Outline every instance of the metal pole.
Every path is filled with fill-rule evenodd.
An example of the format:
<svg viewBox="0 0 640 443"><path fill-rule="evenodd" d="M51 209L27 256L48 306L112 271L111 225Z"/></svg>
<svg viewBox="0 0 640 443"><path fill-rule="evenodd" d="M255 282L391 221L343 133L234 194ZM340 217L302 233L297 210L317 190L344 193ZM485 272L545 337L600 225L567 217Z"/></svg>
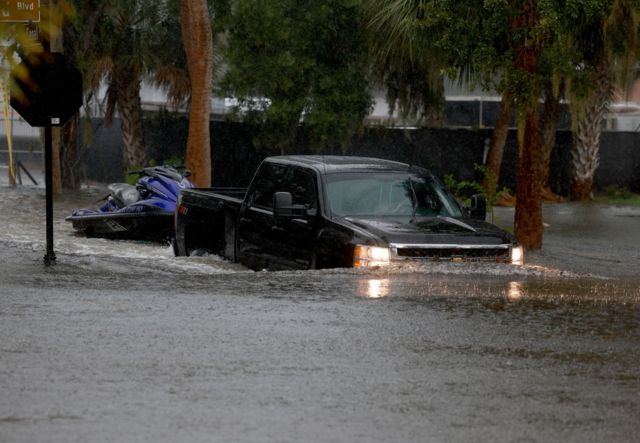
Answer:
<svg viewBox="0 0 640 443"><path fill-rule="evenodd" d="M53 200L52 177L52 129L51 124L49 121L44 129L45 135L45 175L46 197L46 253L44 257L44 264L47 266L54 265L56 260L55 253L53 249Z"/></svg>
<svg viewBox="0 0 640 443"><path fill-rule="evenodd" d="M18 173L20 169L25 172L34 185L38 186L38 182L35 179L27 169L22 163L23 162L19 161L17 163L17 167Z"/></svg>

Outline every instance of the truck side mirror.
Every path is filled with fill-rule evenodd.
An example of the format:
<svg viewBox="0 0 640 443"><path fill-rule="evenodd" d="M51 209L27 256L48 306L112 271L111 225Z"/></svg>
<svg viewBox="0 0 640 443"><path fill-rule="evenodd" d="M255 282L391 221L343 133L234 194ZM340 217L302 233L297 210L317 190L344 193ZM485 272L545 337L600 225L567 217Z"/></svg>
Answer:
<svg viewBox="0 0 640 443"><path fill-rule="evenodd" d="M470 217L474 219L485 220L486 216L486 200L484 196L476 194L471 197Z"/></svg>
<svg viewBox="0 0 640 443"><path fill-rule="evenodd" d="M291 217L293 214L292 201L292 197L291 193L287 192L275 192L273 196L273 212L275 217Z"/></svg>
<svg viewBox="0 0 640 443"><path fill-rule="evenodd" d="M305 205L297 204L292 204L292 194L289 192L275 192L273 196L273 213L276 218L303 218L305 219L309 217L309 211Z"/></svg>

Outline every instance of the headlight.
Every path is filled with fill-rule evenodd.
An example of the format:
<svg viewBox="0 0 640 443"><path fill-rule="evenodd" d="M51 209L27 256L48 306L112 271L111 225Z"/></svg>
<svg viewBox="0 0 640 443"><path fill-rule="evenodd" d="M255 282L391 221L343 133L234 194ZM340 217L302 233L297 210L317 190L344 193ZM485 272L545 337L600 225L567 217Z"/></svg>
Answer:
<svg viewBox="0 0 640 443"><path fill-rule="evenodd" d="M511 249L511 263L517 265L523 265L524 263L524 248L521 246L513 246Z"/></svg>
<svg viewBox="0 0 640 443"><path fill-rule="evenodd" d="M354 259L353 263L354 267L360 267L381 266L388 265L390 261L390 253L389 248L377 247L373 246L357 245L354 251Z"/></svg>

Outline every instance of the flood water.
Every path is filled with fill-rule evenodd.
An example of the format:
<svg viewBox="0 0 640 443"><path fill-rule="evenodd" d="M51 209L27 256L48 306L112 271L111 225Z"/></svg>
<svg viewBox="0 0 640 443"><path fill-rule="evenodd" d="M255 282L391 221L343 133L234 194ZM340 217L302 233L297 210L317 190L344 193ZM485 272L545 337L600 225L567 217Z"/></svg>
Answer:
<svg viewBox="0 0 640 443"><path fill-rule="evenodd" d="M215 257L174 258L168 245L77 237L63 218L76 208L89 205L105 193L98 187L55 199L55 267L44 268L44 192L41 188L0 189L0 442L60 441L317 442L640 441L640 228L640 209L564 204L545 207L545 247L529 255L527 267L465 263L438 264L371 271L343 270L291 272L254 272ZM499 207L493 217L499 225L510 226L514 210Z"/></svg>

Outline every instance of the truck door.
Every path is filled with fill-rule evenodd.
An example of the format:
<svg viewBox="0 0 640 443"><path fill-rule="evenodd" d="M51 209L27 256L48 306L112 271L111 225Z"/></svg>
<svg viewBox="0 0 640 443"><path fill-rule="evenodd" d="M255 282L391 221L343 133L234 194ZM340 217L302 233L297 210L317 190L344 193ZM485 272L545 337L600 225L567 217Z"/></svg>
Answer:
<svg viewBox="0 0 640 443"><path fill-rule="evenodd" d="M291 192L293 205L304 205L307 209L307 215L293 218L272 218L273 225L269 233L271 237L268 246L275 249L267 252L271 258L270 269L308 269L313 267L313 259L315 250L319 216L318 205L318 197L316 175L312 170L300 167L294 167L292 173L288 175L282 191Z"/></svg>
<svg viewBox="0 0 640 443"><path fill-rule="evenodd" d="M312 266L318 217L318 205L316 177L312 171L297 167L264 163L254 181L239 215L237 238L238 261L254 269L307 269ZM304 205L308 208L310 216L295 218L275 218L273 214L273 196L274 192L291 192L293 199L293 204Z"/></svg>
<svg viewBox="0 0 640 443"><path fill-rule="evenodd" d="M236 236L238 261L251 268L257 270L268 268L269 262L268 251L272 249L267 243L272 239L271 230L274 224L272 208L273 194L282 188L288 170L286 166L266 162L262 164L251 185L239 212Z"/></svg>

